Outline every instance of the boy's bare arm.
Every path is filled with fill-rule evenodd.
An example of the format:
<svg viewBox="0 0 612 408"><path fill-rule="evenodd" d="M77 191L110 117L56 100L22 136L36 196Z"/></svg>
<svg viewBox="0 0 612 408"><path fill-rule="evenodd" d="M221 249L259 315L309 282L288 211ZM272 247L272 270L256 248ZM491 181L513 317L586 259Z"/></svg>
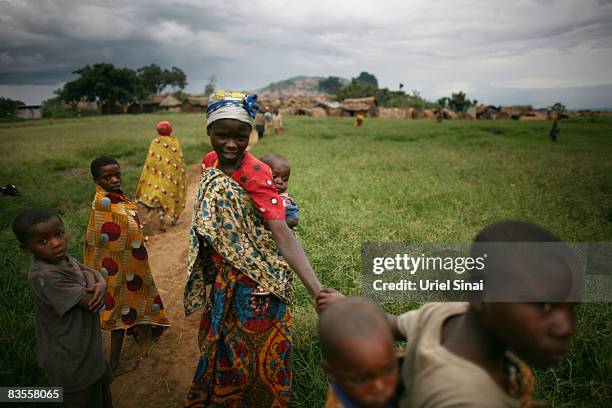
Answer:
<svg viewBox="0 0 612 408"><path fill-rule="evenodd" d="M89 308L92 310L97 310L100 306L104 304L106 293L107 285L106 281L100 272L85 265L77 261L78 264L87 282L86 291L91 293L90 306ZM88 275L93 282L91 285L88 279Z"/></svg>
<svg viewBox="0 0 612 408"><path fill-rule="evenodd" d="M81 268L82 273L85 278L86 284L86 288L93 288L96 282L94 276L94 275L91 270Z"/></svg>
<svg viewBox="0 0 612 408"><path fill-rule="evenodd" d="M93 294L85 290L79 299L78 306L83 309L94 312L100 309L105 303L104 295L100 298L94 298Z"/></svg>

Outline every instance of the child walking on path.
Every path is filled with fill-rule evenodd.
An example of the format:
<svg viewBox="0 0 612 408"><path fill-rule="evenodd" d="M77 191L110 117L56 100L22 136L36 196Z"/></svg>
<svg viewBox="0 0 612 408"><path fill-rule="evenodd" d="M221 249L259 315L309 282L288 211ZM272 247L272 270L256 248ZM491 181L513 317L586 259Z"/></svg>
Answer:
<svg viewBox="0 0 612 408"><path fill-rule="evenodd" d="M184 160L179 141L171 135L173 126L165 120L157 124L156 129L159 135L150 144L146 159L135 194L135 200L152 209L157 208L159 216L159 227L162 232L166 230L165 223L167 216L171 221L172 225L179 223L179 218L185 207L186 179Z"/></svg>

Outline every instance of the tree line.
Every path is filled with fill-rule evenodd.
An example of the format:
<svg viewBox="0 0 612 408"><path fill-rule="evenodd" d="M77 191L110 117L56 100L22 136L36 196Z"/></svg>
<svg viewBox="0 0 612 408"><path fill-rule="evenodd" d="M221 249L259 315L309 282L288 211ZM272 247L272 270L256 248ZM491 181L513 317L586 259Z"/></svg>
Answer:
<svg viewBox="0 0 612 408"><path fill-rule="evenodd" d="M344 83L342 79L336 76L330 76L319 80L319 90L336 96L338 100L343 100L349 98L375 97L379 106L386 107L412 107L422 109L428 109L447 108L457 112L465 112L471 107L477 105L477 100L469 100L464 92L452 93L450 97L441 98L436 102L429 101L422 97L417 90L413 90L411 94L407 94L404 90L404 83L399 83L399 90L395 91L386 88L379 88L376 76L365 71L360 73L357 77L353 77L348 83Z"/></svg>
<svg viewBox="0 0 612 408"><path fill-rule="evenodd" d="M99 63L92 66L88 65L73 72L79 77L68 82L61 88L55 91L58 99L68 104L76 111L79 102L83 101L96 102L99 110L103 105L124 104L141 100L152 94L160 94L166 87L170 86L181 91L187 86L187 77L183 70L174 66L170 69L163 69L156 64L151 64L135 70L128 68L118 68L109 63Z"/></svg>

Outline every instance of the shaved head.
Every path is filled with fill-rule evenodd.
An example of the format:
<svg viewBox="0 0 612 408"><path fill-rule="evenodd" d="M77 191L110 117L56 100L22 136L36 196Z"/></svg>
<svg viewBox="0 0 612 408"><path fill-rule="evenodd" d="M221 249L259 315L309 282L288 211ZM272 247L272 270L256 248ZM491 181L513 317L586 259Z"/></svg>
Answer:
<svg viewBox="0 0 612 408"><path fill-rule="evenodd" d="M332 364L339 359L343 358L347 343L377 343L388 339L393 339L392 331L384 311L380 305L368 299L356 297L349 297L338 300L327 307L321 315L318 322L318 330L323 357Z"/></svg>

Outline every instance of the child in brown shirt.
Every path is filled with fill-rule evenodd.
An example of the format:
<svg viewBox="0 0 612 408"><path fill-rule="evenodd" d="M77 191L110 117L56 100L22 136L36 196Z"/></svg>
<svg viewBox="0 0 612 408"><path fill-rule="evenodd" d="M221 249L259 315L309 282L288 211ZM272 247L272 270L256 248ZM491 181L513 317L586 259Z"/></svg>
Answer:
<svg viewBox="0 0 612 408"><path fill-rule="evenodd" d="M33 258L28 275L28 281L35 305L36 319L37 359L47 378L50 386L63 387L64 407L113 407L110 392L111 373L103 354L103 344L99 322L99 309L104 306L106 282L100 273L88 268L66 253L68 240L62 220L49 208L30 208L21 212L13 221L13 229L22 249L32 252Z"/></svg>

